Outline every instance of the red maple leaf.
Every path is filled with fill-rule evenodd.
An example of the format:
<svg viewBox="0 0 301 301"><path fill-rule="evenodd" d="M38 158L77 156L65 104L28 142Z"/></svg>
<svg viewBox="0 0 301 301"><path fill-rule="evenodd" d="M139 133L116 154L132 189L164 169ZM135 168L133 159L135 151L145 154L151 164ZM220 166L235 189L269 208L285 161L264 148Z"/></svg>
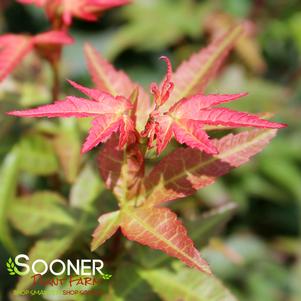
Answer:
<svg viewBox="0 0 301 301"><path fill-rule="evenodd" d="M171 256L175 257L179 259L189 266L196 268L201 271L206 273L211 274L210 268L207 262L201 258L199 251L194 246L193 241L187 236L187 231L180 221L177 218L176 214L167 208L153 208L141 207L141 208L129 210L124 210L121 215L121 222L120 224L122 232L128 239L136 241L151 248L160 250Z"/></svg>
<svg viewBox="0 0 301 301"><path fill-rule="evenodd" d="M73 42L73 39L66 33L62 31L51 31L42 33L35 36L31 36L20 34L7 34L0 36L0 81L4 79L21 61L27 54L34 50L36 50L40 55L50 60L53 55L56 55L56 50L59 51L58 46L64 44L69 44Z"/></svg>
<svg viewBox="0 0 301 301"><path fill-rule="evenodd" d="M212 107L217 105L235 100L248 94L244 93L236 94L214 94L208 95L198 94L180 99L173 105L167 109L164 105L169 99L175 86L172 80L172 71L171 64L168 57L161 57L167 64L167 74L159 88L155 83L151 84L151 90L154 96L155 102L155 106L151 114L145 130L142 132L142 136L149 138L148 146L151 148L155 139L156 141L158 155L163 151L173 136L179 143L183 143L192 148L196 148L209 154L217 154L218 152L216 148L205 131L204 126L209 125L234 127L280 128L287 126L280 123L272 122L262 119L255 115L244 112L240 112L224 108L219 108ZM181 66L179 70L189 71ZM177 80L179 81L180 75L178 71Z"/></svg>
<svg viewBox="0 0 301 301"><path fill-rule="evenodd" d="M17 0L20 2L26 4L34 4L40 7L44 8L50 20L55 21L58 16L62 19L63 24L69 26L72 22L72 18L75 17L89 21L96 21L100 13L105 10L115 7L124 5L129 3L131 0Z"/></svg>
<svg viewBox="0 0 301 301"><path fill-rule="evenodd" d="M147 206L157 206L168 201L179 199L191 195L200 189L214 183L220 177L228 173L233 169L238 167L246 163L266 146L276 134L278 130L268 129L254 129L236 134L229 134L220 139L213 139L212 142L218 153L217 155L211 155L201 152L197 149L185 148L177 148L162 159L149 173L144 180L145 190L143 198L144 202Z"/></svg>

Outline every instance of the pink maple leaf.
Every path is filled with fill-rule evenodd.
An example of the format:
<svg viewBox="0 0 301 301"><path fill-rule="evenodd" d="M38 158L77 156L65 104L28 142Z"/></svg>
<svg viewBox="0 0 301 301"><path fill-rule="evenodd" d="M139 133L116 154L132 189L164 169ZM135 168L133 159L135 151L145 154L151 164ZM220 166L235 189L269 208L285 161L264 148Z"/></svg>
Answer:
<svg viewBox="0 0 301 301"><path fill-rule="evenodd" d="M35 36L31 36L20 34L7 34L0 36L0 81L4 79L22 60L27 54L36 49L38 53L48 58L55 55L55 51L58 45L73 43L73 39L66 33L62 31L50 31L48 32L42 33Z"/></svg>
<svg viewBox="0 0 301 301"><path fill-rule="evenodd" d="M99 55L93 47L86 45L86 53L88 61L88 65L93 79L96 84L98 89L91 89L80 85L71 81L68 82L84 94L88 96L91 100L70 96L63 101L58 101L53 104L39 107L34 109L21 111L15 111L7 114L22 117L75 117L79 118L88 117L93 117L92 126L86 141L83 146L82 151L84 153L90 150L99 144L106 141L114 133L119 131L119 148L135 143L139 137L138 131L144 128L147 120L147 116L149 105L149 98L142 87L131 81L125 73L117 70Z"/></svg>
<svg viewBox="0 0 301 301"><path fill-rule="evenodd" d="M134 130L134 126L128 118L128 112L132 109L132 105L129 100L122 96L117 96L115 97L107 93L94 89L90 89L80 85L70 80L69 83L86 95L92 99L78 98L80 97L68 96L64 101L58 101L53 104L46 105L33 109L9 112L8 114L10 115L22 117L46 117L50 118L57 117L75 117L79 118L88 117L93 117L92 125L87 138L82 148L82 153L89 151L100 143L108 140L114 132L121 131L121 137L119 145L122 148L126 142L128 137L133 137L136 133L129 133Z"/></svg>
<svg viewBox="0 0 301 301"><path fill-rule="evenodd" d="M183 143L192 148L196 148L209 154L217 154L218 151L203 128L207 125L226 126L234 128L239 127L274 128L281 128L286 126L285 124L268 121L260 118L256 115L244 112L240 112L220 107L215 108L214 106L235 100L247 95L247 93L231 94L212 94L210 95L198 94L180 99L167 109L164 105L168 100L174 89L174 84L172 81L172 71L171 64L168 57L161 57L167 64L167 73L160 87L155 84L151 84L151 90L154 96L155 102L155 106L144 131L142 132L142 136L149 138L148 146L151 148L155 139L156 141L158 155L164 150L173 136L179 143ZM179 72L177 72L177 81L179 81ZM186 64L185 72L188 72Z"/></svg>

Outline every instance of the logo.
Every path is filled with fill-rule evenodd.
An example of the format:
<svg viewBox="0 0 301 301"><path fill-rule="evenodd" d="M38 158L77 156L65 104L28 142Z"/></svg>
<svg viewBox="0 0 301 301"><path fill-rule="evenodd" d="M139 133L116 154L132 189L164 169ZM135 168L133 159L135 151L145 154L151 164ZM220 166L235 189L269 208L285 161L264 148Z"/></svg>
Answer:
<svg viewBox="0 0 301 301"><path fill-rule="evenodd" d="M9 275L22 275L22 274L17 268L14 261L13 262L12 258L9 258L7 262L6 261L6 266L7 270L9 273Z"/></svg>
<svg viewBox="0 0 301 301"><path fill-rule="evenodd" d="M25 254L18 254L14 259L14 260L10 257L6 263L6 268L9 274L13 276L14 275L23 276L29 274L37 275L42 276L48 273L52 274L54 277L63 276L93 276L91 277L99 276L105 280L109 280L112 276L111 274L105 273L102 271L104 264L101 259L76 259L74 262L67 258L66 262L60 259L55 259L48 263L42 259L37 259L29 264L30 258Z"/></svg>

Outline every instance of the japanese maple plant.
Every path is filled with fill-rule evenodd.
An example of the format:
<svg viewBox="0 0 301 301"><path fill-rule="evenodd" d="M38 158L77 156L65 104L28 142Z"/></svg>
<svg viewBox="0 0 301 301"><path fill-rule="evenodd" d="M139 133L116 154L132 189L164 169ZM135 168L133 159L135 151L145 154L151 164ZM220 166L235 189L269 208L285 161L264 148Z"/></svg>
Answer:
<svg viewBox="0 0 301 301"><path fill-rule="evenodd" d="M232 47L243 32L242 27L236 27L217 38L207 47L183 63L174 73L170 61L165 55L159 58L167 64L166 75L161 84L151 83L149 95L139 84L133 83L124 72L118 71L108 62L90 45L84 45L89 70L96 88L85 87L70 80L70 84L84 95L83 97L69 96L50 104L27 110L8 112L9 115L21 117L59 117L92 118L90 130L82 148L83 154L98 146L100 150L98 163L101 176L108 189L112 190L118 202L119 210L102 214L99 219L99 224L93 235L92 250L98 248L120 228L122 232L128 239L164 252L170 256L177 258L189 266L210 274L210 267L195 247L185 228L174 212L167 208L168 202L191 195L197 190L213 183L219 177L227 173L232 169L248 162L250 158L262 150L276 134L277 130L286 125L262 119L256 115L224 108L218 105L243 98L247 93L231 94L205 94L205 89L209 81L213 78ZM85 12L69 4L74 2L79 5L88 1L30 1L24 0L20 2L34 2L45 7L50 18L61 30L69 25L73 15L89 19L94 17L95 8L106 1L90 1L91 7ZM0 43L15 45L17 39L20 49L16 55L20 57L35 47L39 48L45 44L64 44L71 42L65 31L54 31L33 37L1 36ZM219 139L211 139L208 132L214 129L230 129L242 127L256 128L226 135ZM14 66L9 51L2 50L0 60L3 74ZM149 170L145 167L145 160L155 153L162 156L160 161ZM56 18L55 4L63 6L61 19ZM171 152L168 147L173 138L178 142ZM112 5L121 4L122 1L112 1Z"/></svg>
<svg viewBox="0 0 301 301"><path fill-rule="evenodd" d="M161 84L151 83L149 95L139 84L133 82L124 72L117 70L90 45L85 45L85 53L95 88L89 88L69 80L70 84L84 95L83 97L69 96L59 101L59 81L58 68L62 46L74 42L67 32L74 16L91 21L95 20L103 10L128 3L130 1L70 0L18 0L23 3L38 5L44 9L52 25L51 30L34 36L9 34L0 36L0 80L4 79L30 51L34 50L42 57L49 61L53 69L53 88L52 92L54 103L27 110L13 111L7 114L20 117L59 117L92 118L90 130L82 148L82 154L96 147L100 148L98 164L101 176L108 189L112 190L118 202L119 210L102 214L99 218L99 224L94 232L91 247L93 252L120 229L128 239L164 252L172 257L176 257L190 267L211 275L210 266L201 256L177 215L168 208L166 203L191 195L199 189L211 184L219 177L227 173L232 169L248 162L250 158L261 151L275 135L278 129L286 125L262 119L257 115L225 108L219 105L240 99L248 93L228 94L206 94L204 90L209 82L216 74L227 55L243 33L243 29L239 26L218 37L207 47L184 62L173 72L170 60L165 55L160 58L167 66L166 75ZM227 130L241 127L256 128L226 135L219 139L210 138L208 131L220 129ZM145 160L160 155L160 161L150 168L146 168ZM177 142L168 147L174 138Z"/></svg>

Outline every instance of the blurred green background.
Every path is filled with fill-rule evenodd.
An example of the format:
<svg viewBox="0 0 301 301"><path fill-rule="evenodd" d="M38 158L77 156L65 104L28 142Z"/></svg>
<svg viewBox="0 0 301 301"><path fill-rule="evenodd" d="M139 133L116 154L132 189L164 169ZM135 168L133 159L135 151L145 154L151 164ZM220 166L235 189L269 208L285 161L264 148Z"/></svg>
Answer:
<svg viewBox="0 0 301 301"><path fill-rule="evenodd" d="M98 23L88 23L76 20L70 30L77 43L65 48L62 65L62 95L75 93L63 80L69 78L91 86L82 50L83 42L90 42L118 67L127 71L133 79L141 83L147 88L150 82L160 80L165 72L163 64L157 58L164 54L172 59L174 67L207 44L213 36L242 21L248 30L248 35L239 41L217 78L209 87L208 92L223 93L248 92L250 96L232 106L238 109L253 112L275 112L275 120L288 123L289 127L281 132L264 151L248 164L232 172L213 185L196 193L193 197L173 203L172 207L181 216L191 235L216 274L240 301L301 301L301 80L301 0L137 0L131 5L105 13ZM145 283L143 275L150 279L148 268L166 267L170 263L158 253L125 241L118 236L92 255L89 250L90 235L97 224L97 216L116 207L113 196L105 190L98 175L95 157L97 153L82 158L78 153L89 123L72 120L57 121L39 120L19 120L5 116L5 112L13 109L30 107L50 101L51 72L48 65L31 54L12 75L0 84L0 163L0 225L3 245L0 245L0 276L1 300L18 300L16 296L10 297L18 279L7 276L2 263L17 252L29 252L38 258L49 252L50 256L66 258L101 257L108 263L108 269L113 275L114 298L108 292L102 300L160 300L160 287L156 295L150 290L151 280ZM42 11L32 6L24 6L13 1L0 0L0 33L36 33L47 29L49 25ZM124 286L128 288L138 277L141 281L123 296ZM112 251L118 238L120 248L117 255ZM28 280L22 280L19 287L28 287ZM69 297L63 300L89 300ZM182 280L190 282L191 274ZM143 292L144 299L139 298L139 291ZM28 300L42 300L40 296Z"/></svg>

